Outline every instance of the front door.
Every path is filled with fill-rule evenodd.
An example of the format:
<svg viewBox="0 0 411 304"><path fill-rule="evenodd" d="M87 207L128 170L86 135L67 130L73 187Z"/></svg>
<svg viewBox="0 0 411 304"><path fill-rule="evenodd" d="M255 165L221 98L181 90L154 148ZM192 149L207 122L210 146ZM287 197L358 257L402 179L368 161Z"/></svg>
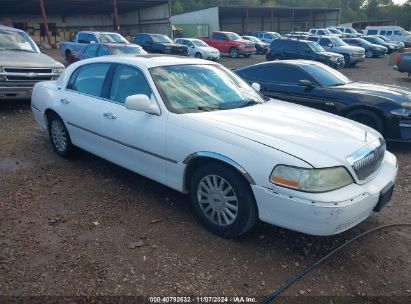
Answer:
<svg viewBox="0 0 411 304"><path fill-rule="evenodd" d="M107 86L106 91L105 101L98 114L100 122L100 132L104 139L104 157L109 160L119 165L145 176L160 182L164 183L166 174L165 140L166 122L166 115L154 115L143 112L125 109L125 101L128 96L139 94L144 94L151 98L152 102L156 102L155 98L143 72L137 68L126 65L118 65L113 72L111 85Z"/></svg>

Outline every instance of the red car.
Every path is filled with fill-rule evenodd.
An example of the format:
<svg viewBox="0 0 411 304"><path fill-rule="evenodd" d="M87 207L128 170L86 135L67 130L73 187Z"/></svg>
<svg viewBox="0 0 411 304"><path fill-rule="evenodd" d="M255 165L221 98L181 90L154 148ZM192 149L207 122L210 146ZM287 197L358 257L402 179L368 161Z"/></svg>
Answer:
<svg viewBox="0 0 411 304"><path fill-rule="evenodd" d="M202 40L211 46L219 50L221 53L228 54L230 57L235 58L239 57L239 55L244 55L244 57L250 57L251 55L256 53L256 49L254 44L249 41L242 38L237 34L232 32L213 32L211 37L199 37L198 39Z"/></svg>
<svg viewBox="0 0 411 304"><path fill-rule="evenodd" d="M148 53L142 49L144 48L134 44L105 43L93 43L84 47L78 52L74 53L70 53L68 60L69 65L74 62L90 58L103 56L107 55L128 54L142 55Z"/></svg>

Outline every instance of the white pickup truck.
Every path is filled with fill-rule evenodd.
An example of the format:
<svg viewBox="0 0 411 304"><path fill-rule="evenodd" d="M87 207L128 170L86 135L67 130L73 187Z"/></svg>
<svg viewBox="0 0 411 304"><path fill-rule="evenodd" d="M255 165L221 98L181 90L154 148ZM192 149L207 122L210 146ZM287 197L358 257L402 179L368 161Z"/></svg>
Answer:
<svg viewBox="0 0 411 304"><path fill-rule="evenodd" d="M125 44L129 43L126 38L121 35L117 33L111 32L100 32L84 31L80 31L76 36L75 41L65 41L61 42L59 47L61 55L67 59L69 57L70 53L74 53L79 51L83 47L88 44L93 43L120 43Z"/></svg>

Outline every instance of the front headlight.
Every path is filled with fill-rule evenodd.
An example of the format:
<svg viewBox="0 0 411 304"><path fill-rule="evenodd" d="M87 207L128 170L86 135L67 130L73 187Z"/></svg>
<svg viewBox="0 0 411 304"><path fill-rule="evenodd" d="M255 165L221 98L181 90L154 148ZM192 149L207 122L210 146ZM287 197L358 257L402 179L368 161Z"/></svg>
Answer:
<svg viewBox="0 0 411 304"><path fill-rule="evenodd" d="M244 44L239 45L240 48L245 48L247 46Z"/></svg>
<svg viewBox="0 0 411 304"><path fill-rule="evenodd" d="M330 60L334 62L338 60L338 57L331 57Z"/></svg>
<svg viewBox="0 0 411 304"><path fill-rule="evenodd" d="M336 167L316 169L301 168L282 165L277 165L271 173L270 180L271 182L276 185L300 191L309 192L325 192L338 189L348 185L354 182L352 177L345 167Z"/></svg>
<svg viewBox="0 0 411 304"><path fill-rule="evenodd" d="M53 74L61 74L64 70L66 68L62 67L57 67L59 68L53 68Z"/></svg>
<svg viewBox="0 0 411 304"><path fill-rule="evenodd" d="M392 110L389 112L393 115L403 117L407 117L411 116L411 109L403 108L399 108L397 109Z"/></svg>

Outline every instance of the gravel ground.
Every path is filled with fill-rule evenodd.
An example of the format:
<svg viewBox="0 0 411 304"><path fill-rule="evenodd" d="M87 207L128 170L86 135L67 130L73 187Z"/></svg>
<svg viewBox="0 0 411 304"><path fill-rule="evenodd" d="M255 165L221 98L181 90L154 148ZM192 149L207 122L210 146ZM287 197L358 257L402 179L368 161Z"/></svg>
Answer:
<svg viewBox="0 0 411 304"><path fill-rule="evenodd" d="M9 300L13 297L37 296L141 296L146 300L151 296L245 296L262 297L346 240L367 229L380 225L399 222L411 222L410 193L411 145L399 144L388 146L400 160L400 172L392 202L381 213L373 215L355 228L336 236L326 237L314 237L261 223L251 232L235 240L226 240L208 233L194 217L187 197L163 186L82 151L78 151L72 160L64 160L53 153L46 133L34 123L28 101L0 102L0 296L0 302ZM395 228L370 235L346 248L285 292L281 302L350 302L365 303L381 297L378 302L411 303L410 264L411 235L409 230ZM395 84L411 88L411 79L393 70L388 58L369 59L355 68L340 70L354 80ZM232 69L265 60L263 56L254 56L248 59L222 58L220 62Z"/></svg>

